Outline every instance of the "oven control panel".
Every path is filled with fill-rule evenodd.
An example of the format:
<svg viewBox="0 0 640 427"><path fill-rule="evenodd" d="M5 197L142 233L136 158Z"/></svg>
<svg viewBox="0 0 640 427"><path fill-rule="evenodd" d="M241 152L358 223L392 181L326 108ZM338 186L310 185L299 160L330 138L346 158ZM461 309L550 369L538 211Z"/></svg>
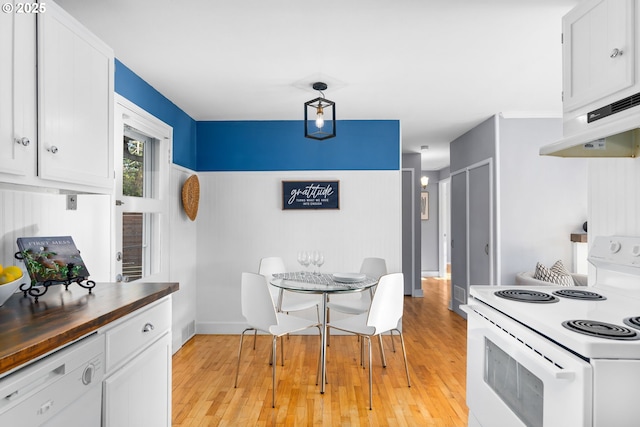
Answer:
<svg viewBox="0 0 640 427"><path fill-rule="evenodd" d="M628 272L634 273L635 269L639 269L635 274L640 274L640 237L624 236L596 236L589 254L589 262L598 267L605 267L615 270L629 270Z"/></svg>

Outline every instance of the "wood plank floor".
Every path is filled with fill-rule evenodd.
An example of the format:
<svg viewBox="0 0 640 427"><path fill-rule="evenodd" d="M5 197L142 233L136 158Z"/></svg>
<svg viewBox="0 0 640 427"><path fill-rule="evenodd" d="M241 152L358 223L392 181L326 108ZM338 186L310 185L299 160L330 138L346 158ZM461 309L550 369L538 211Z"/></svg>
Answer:
<svg viewBox="0 0 640 427"><path fill-rule="evenodd" d="M276 407L271 408L271 369L269 365L270 339L266 336L258 336L256 351L252 350L251 339L245 339L238 388L234 388L238 335L197 335L173 356L173 426L414 426L461 427L467 424L467 409L465 401L466 355L466 321L448 310L449 281L445 279L423 279L424 298L405 297L403 325L412 386L407 388L401 349L393 354L389 335L384 337L388 368L381 367L378 345L373 346L373 410L368 410L368 375L359 364L359 344L356 337L332 335L327 357L327 383L325 395L321 394L315 380L319 345L318 335L292 336L285 340L285 367L278 360Z"/></svg>

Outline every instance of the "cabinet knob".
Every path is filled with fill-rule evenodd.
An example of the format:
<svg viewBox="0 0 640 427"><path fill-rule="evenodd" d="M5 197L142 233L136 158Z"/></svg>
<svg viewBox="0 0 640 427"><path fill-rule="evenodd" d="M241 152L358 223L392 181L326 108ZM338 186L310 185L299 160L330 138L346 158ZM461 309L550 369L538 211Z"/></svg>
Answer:
<svg viewBox="0 0 640 427"><path fill-rule="evenodd" d="M18 144L20 144L26 147L27 146L31 143L30 142L29 138L25 137L21 137L23 138L16 138L15 141Z"/></svg>
<svg viewBox="0 0 640 427"><path fill-rule="evenodd" d="M146 323L143 328L143 332L149 332L154 330L154 326L150 323Z"/></svg>
<svg viewBox="0 0 640 427"><path fill-rule="evenodd" d="M51 152L52 154L56 154L58 151L58 147L56 146L52 146L49 148L47 148L47 151Z"/></svg>
<svg viewBox="0 0 640 427"><path fill-rule="evenodd" d="M623 50L617 49L619 48L614 48L611 53L610 56L611 59L615 58L620 55L620 57L623 53Z"/></svg>

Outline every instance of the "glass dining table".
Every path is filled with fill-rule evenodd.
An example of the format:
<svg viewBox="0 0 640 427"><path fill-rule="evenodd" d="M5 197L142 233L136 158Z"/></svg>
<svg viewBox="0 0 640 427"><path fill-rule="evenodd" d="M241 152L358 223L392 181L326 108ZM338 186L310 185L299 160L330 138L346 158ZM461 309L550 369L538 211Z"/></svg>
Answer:
<svg viewBox="0 0 640 427"><path fill-rule="evenodd" d="M325 273L290 272L292 273L280 273L274 274L270 282L274 286L280 288L279 299L278 297L277 308L281 306L284 290L296 292L318 294L322 294L322 328L320 361L321 367L321 373L320 392L324 394L326 379L326 357L327 335L327 305L330 295L334 294L360 292L370 289L378 283L378 279L367 276L363 274L353 273L335 273L333 274Z"/></svg>

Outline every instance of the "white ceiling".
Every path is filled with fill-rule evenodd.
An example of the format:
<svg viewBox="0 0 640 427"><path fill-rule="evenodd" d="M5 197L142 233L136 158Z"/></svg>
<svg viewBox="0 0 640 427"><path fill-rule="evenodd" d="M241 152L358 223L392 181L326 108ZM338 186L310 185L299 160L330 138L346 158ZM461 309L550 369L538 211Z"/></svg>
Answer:
<svg viewBox="0 0 640 427"><path fill-rule="evenodd" d="M112 47L117 58L196 120L302 120L304 102L318 96L310 85L318 80L329 84L324 97L336 102L337 119L400 119L404 153L419 152L422 145L429 145L428 154L422 157L423 170L437 170L449 164L449 142L497 112L524 117L561 117L561 17L580 0L325 0L313 2L306 0L56 0L62 6Z"/></svg>

